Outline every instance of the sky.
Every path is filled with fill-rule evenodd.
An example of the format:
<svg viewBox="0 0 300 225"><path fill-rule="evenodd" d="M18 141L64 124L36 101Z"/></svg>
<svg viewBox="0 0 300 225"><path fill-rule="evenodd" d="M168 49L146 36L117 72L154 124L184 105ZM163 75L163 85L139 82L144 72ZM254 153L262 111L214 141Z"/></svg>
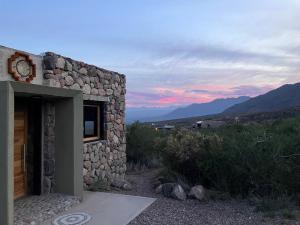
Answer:
<svg viewBox="0 0 300 225"><path fill-rule="evenodd" d="M70 1L58 0L41 1L35 0L18 1L0 0L0 18L1 22L0 37L0 45L15 48L37 54L47 51L51 51L107 69L125 74L127 79L127 107L165 107L205 102L218 98L236 97L244 95L251 96L259 95L284 84L300 82L300 0L130 0L112 0L108 1L96 0L74 0Z"/></svg>

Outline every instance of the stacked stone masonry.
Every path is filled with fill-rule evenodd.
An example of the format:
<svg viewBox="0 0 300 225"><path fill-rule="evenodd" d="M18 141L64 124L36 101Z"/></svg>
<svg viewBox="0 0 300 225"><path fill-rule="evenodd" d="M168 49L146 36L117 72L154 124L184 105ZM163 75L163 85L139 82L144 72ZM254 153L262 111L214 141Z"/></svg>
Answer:
<svg viewBox="0 0 300 225"><path fill-rule="evenodd" d="M123 178L126 170L126 152L125 123L125 97L126 91L125 87L126 83L124 75L114 72L106 70L61 56L50 52L44 54L43 60L44 78L44 85L55 87L79 90L82 90L85 100L97 100L105 101L105 139L93 142L85 143L82 149L84 161L83 175L85 188L101 179L102 180L112 181L116 178ZM55 181L53 180L54 170L50 169L55 167L54 157L50 156L53 152L46 151L44 157L45 171L44 190L55 191ZM51 132L51 126L47 125L50 130L44 132L46 142L44 148L54 150L53 146L51 147L54 132ZM55 117L52 112L56 110L49 106L45 108L46 124L55 121ZM49 166L49 162L51 163L50 168L45 168Z"/></svg>
<svg viewBox="0 0 300 225"><path fill-rule="evenodd" d="M55 145L54 147L55 139L55 108L54 104L50 102L46 102L44 105L44 111L43 109L44 119L44 126L43 134L44 132L43 143L43 157L44 161L43 162L44 168L43 175L44 173L43 180L43 187L42 192L45 193L52 193L54 192L55 182L55 175L54 177L55 169Z"/></svg>

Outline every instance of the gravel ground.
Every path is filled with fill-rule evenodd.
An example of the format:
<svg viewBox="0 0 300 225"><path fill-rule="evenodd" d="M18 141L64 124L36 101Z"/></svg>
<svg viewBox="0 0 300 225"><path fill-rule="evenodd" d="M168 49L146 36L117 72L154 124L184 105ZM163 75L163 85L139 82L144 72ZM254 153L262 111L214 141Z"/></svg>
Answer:
<svg viewBox="0 0 300 225"><path fill-rule="evenodd" d="M77 204L79 204L79 200L77 197L69 196L61 194L50 194L46 195L36 196L31 196L16 200L14 204L14 225L38 225L47 220L54 217L60 213L65 211Z"/></svg>
<svg viewBox="0 0 300 225"><path fill-rule="evenodd" d="M127 180L133 183L133 191L117 191L124 194L158 198L157 200L141 214L128 225L286 225L300 225L299 212L297 212L297 219L292 220L288 220L278 217L272 219L264 217L262 213L258 213L254 211L254 207L247 204L247 201L232 200L228 201L218 201L200 202L196 200L177 201L172 199L164 198L163 196L155 194L152 188L152 179L158 171L147 171L149 172L131 174L127 175Z"/></svg>

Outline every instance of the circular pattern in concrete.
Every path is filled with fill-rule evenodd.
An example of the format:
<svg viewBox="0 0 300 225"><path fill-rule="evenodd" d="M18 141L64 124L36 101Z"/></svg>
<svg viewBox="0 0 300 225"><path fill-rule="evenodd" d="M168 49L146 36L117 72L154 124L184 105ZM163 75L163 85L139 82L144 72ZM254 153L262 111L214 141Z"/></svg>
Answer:
<svg viewBox="0 0 300 225"><path fill-rule="evenodd" d="M87 223L87 222L91 220L91 216L85 213L81 212L77 213L73 213L64 215L57 218L53 221L53 225L83 225Z"/></svg>

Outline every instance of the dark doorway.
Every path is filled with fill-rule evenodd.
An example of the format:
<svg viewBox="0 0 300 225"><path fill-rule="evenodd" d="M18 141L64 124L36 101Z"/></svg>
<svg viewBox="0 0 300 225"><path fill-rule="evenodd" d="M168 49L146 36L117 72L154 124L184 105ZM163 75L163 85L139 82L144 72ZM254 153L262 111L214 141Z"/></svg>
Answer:
<svg viewBox="0 0 300 225"><path fill-rule="evenodd" d="M30 97L31 98L15 97L15 110L26 109L27 113L27 134L26 159L27 181L27 195L41 195L41 188L42 166L42 100L38 98L34 98Z"/></svg>

